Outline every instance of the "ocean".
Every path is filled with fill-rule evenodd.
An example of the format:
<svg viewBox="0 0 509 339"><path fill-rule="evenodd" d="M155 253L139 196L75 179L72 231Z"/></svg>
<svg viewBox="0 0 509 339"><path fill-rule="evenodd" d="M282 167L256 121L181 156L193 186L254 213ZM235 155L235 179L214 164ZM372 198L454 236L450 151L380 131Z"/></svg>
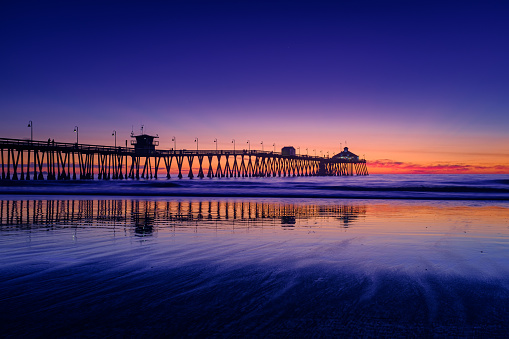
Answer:
<svg viewBox="0 0 509 339"><path fill-rule="evenodd" d="M278 197L303 198L395 199L456 200L509 200L509 175L399 175L386 175L327 177L247 178L181 179L113 180L53 181L8 181L0 182L0 194L30 194L67 195L160 196L232 197Z"/></svg>
<svg viewBox="0 0 509 339"><path fill-rule="evenodd" d="M509 175L371 175L367 177L341 177L124 180L120 181L0 181L0 329L3 337L380 337L506 337L509 327Z"/></svg>

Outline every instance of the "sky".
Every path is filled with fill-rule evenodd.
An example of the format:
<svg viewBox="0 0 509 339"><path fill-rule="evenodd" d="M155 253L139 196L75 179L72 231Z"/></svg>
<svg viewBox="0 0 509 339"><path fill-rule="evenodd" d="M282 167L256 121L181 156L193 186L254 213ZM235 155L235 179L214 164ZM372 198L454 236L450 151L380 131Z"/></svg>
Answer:
<svg viewBox="0 0 509 339"><path fill-rule="evenodd" d="M34 139L76 142L74 127L78 126L80 143L114 145L114 129L118 144L125 144L133 130L137 134L143 124L145 133L159 136L160 148L168 149L174 146L187 149L214 149L216 137L220 149L243 148L270 150L292 145L302 154L334 155L344 146L367 160L370 173L509 173L509 19L509 3L502 1L339 1L335 3L315 1L223 1L113 2L109 1L25 2L8 0L0 2L0 138L30 138L29 120L33 121Z"/></svg>

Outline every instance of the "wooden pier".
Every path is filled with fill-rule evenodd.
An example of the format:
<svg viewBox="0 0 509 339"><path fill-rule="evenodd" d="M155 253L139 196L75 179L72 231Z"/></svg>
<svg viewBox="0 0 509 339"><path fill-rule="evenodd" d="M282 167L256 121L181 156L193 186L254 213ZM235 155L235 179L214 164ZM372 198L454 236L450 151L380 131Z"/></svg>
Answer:
<svg viewBox="0 0 509 339"><path fill-rule="evenodd" d="M142 149L134 147L119 147L48 141L36 141L0 138L1 164L1 180L48 180L121 179L146 179L157 178L161 170L169 180L175 172L178 179L186 176L190 178L273 177L306 176L339 176L368 175L366 161L362 159L335 157L330 158L304 155L287 155L280 152L274 152L254 150L171 150Z"/></svg>

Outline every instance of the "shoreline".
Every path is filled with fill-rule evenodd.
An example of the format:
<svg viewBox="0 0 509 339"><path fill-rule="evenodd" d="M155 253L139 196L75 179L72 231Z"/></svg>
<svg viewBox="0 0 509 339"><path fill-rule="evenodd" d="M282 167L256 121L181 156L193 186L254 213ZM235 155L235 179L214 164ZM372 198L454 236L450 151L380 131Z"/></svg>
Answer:
<svg viewBox="0 0 509 339"><path fill-rule="evenodd" d="M0 195L1 266L0 298L4 299L4 308L0 312L6 324L1 328L7 336L29 336L37 333L43 336L168 336L315 336L479 336L502 337L509 329L509 268L507 257L509 204L488 202L357 199L348 200L263 197L259 198L231 197L193 198L133 196L76 195L76 200L69 195Z"/></svg>

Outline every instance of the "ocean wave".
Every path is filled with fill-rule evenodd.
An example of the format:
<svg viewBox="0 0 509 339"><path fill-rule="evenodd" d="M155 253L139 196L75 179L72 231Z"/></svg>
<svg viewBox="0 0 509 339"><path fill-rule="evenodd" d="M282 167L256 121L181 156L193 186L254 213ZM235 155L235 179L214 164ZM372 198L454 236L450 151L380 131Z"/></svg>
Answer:
<svg viewBox="0 0 509 339"><path fill-rule="evenodd" d="M498 188L482 187L458 186L438 186L434 187L416 186L390 187L371 187L349 186L323 186L321 187L314 187L314 189L334 190L339 191L360 191L367 192L371 191L380 192L392 192L390 191L399 192L446 192L457 193L461 192L468 193L509 193L509 189Z"/></svg>
<svg viewBox="0 0 509 339"><path fill-rule="evenodd" d="M509 200L508 175L482 175L478 176L466 175L400 175L379 175L359 178L355 177L264 178L245 178L177 180L171 179L135 180L41 181L0 181L0 194L9 195L21 194L28 195L73 195L138 196L182 196L205 197L262 197L319 198L384 199L418 199L441 200Z"/></svg>

